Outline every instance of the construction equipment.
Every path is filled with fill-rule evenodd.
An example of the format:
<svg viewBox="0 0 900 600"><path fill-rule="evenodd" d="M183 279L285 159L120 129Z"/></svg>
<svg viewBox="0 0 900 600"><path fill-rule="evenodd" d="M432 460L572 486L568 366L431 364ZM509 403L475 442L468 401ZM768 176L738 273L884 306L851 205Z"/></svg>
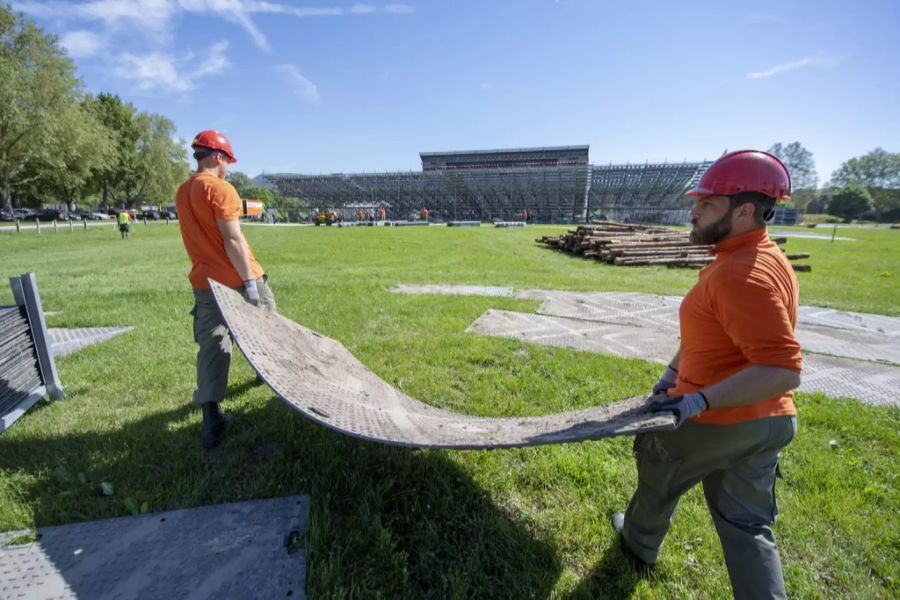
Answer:
<svg viewBox="0 0 900 600"><path fill-rule="evenodd" d="M341 216L334 210L328 211L317 211L314 215L314 222L316 226L324 225L329 226L342 220Z"/></svg>

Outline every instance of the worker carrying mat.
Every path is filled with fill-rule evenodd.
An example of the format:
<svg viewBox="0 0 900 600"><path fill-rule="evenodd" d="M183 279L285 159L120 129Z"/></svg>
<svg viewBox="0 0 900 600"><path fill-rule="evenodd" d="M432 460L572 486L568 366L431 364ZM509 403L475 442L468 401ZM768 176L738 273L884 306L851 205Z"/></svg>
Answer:
<svg viewBox="0 0 900 600"><path fill-rule="evenodd" d="M457 414L426 405L396 390L372 372L338 342L308 329L282 316L248 304L239 293L210 279L212 291L234 339L252 366L281 399L309 419L345 434L381 443L408 447L462 449L487 449L574 442L676 428L672 413L649 413L644 406L645 398L641 396L583 410L536 417L506 418L487 418Z"/></svg>

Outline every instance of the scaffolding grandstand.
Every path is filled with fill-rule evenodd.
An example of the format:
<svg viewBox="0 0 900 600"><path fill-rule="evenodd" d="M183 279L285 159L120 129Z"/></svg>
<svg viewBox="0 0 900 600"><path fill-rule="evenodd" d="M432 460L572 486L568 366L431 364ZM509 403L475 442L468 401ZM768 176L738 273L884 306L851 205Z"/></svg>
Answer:
<svg viewBox="0 0 900 600"><path fill-rule="evenodd" d="M421 153L422 171L315 175L283 173L263 174L262 179L282 195L295 198L307 209L336 210L346 219L354 219L359 210L373 211L385 206L389 218L397 220L414 219L426 207L432 220L508 221L527 212L529 221L544 223L581 223L597 218L637 223L685 223L690 205L683 193L696 183L710 162L700 162L590 165L588 157L589 145L556 147Z"/></svg>

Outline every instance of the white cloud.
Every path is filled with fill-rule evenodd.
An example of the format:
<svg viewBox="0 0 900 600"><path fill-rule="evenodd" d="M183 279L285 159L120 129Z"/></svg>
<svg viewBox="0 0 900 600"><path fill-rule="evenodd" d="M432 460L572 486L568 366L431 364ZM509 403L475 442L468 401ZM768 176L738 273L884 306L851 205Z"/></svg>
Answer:
<svg viewBox="0 0 900 600"><path fill-rule="evenodd" d="M213 45L197 66L191 68L186 65L196 63L192 54L179 58L165 52L155 52L138 55L124 52L120 57L120 65L114 70L118 76L135 82L140 90L159 90L185 92L195 88L199 79L220 73L230 65L225 53L229 42L222 41Z"/></svg>
<svg viewBox="0 0 900 600"><path fill-rule="evenodd" d="M777 65L766 70L748 73L745 78L752 79L756 79L767 78L785 72L811 66L830 66L831 62L820 58L812 57L808 57L796 61L792 61Z"/></svg>
<svg viewBox="0 0 900 600"><path fill-rule="evenodd" d="M105 46L105 41L99 36L93 32L80 30L65 32L60 39L60 43L66 50L69 56L76 59L81 58L86 58L94 55Z"/></svg>
<svg viewBox="0 0 900 600"><path fill-rule="evenodd" d="M394 14L409 14L414 12L414 7L404 4L388 4L383 7L384 12Z"/></svg>
<svg viewBox="0 0 900 600"><path fill-rule="evenodd" d="M273 2L250 0L92 0L81 3L52 1L40 2L34 0L14 3L14 8L37 18L67 20L100 21L110 28L119 30L127 28L129 32L140 31L155 39L171 41L173 34L173 17L180 13L209 14L236 24L242 28L260 49L271 50L267 38L252 19L252 14L281 14L299 18L339 16L349 13L356 14L371 14L377 12L375 4L357 3L348 10L338 7L301 7ZM383 12L391 14L408 14L414 12L414 8L405 4L388 4L381 8Z"/></svg>
<svg viewBox="0 0 900 600"><path fill-rule="evenodd" d="M301 74L295 66L287 64L275 66L275 70L283 74L286 78L288 84L296 94L306 102L318 106L321 102L317 86Z"/></svg>

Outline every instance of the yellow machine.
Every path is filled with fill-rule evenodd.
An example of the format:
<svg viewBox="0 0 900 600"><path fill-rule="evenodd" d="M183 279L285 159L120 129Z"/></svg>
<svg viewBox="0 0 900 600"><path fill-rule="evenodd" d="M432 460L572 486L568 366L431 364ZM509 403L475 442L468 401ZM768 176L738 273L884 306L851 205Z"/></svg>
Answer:
<svg viewBox="0 0 900 600"><path fill-rule="evenodd" d="M327 226L329 226L341 220L337 212L332 210L333 211L319 211L315 214L314 221L315 225L318 226L324 224Z"/></svg>

